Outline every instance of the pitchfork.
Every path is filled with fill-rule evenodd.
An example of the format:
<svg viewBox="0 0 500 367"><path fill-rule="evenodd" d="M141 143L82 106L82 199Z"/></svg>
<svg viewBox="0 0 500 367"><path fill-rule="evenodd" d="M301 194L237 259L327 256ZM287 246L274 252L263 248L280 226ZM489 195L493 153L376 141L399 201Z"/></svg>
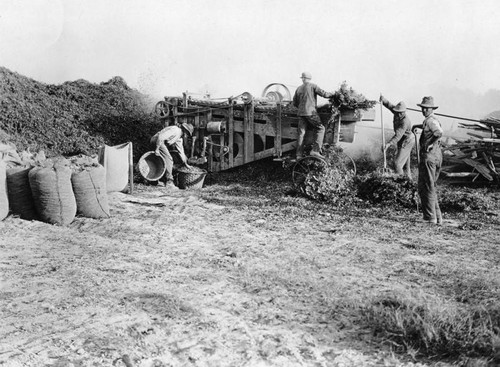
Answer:
<svg viewBox="0 0 500 367"><path fill-rule="evenodd" d="M385 175L389 174L390 172L389 168L387 166L387 162L385 144L385 132L383 118L383 104L384 103L380 102L381 112L381 121L382 141L383 161L383 169L382 174Z"/></svg>

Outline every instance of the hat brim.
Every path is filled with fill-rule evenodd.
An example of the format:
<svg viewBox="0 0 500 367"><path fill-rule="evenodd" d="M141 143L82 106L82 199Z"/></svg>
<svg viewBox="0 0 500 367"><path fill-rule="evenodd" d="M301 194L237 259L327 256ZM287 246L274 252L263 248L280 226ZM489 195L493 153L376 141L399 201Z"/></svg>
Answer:
<svg viewBox="0 0 500 367"><path fill-rule="evenodd" d="M437 106L429 105L421 104L417 104L417 106L427 108L437 109L439 107Z"/></svg>
<svg viewBox="0 0 500 367"><path fill-rule="evenodd" d="M399 110L395 109L392 110L395 112L406 112L406 109Z"/></svg>
<svg viewBox="0 0 500 367"><path fill-rule="evenodd" d="M192 131L189 127L185 126L185 124L181 124L181 128L186 132L190 135L188 136L192 136L192 135L194 131L194 127Z"/></svg>

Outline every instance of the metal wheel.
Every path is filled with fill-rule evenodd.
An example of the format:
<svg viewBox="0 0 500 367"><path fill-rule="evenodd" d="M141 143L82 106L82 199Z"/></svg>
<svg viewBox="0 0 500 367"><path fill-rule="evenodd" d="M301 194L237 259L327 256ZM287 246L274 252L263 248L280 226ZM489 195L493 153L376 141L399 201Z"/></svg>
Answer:
<svg viewBox="0 0 500 367"><path fill-rule="evenodd" d="M347 154L343 152L339 151L329 152L325 158L329 165L333 167L337 168L342 171L348 173L356 174L356 165L353 159Z"/></svg>
<svg viewBox="0 0 500 367"><path fill-rule="evenodd" d="M287 86L283 84L279 83L272 83L265 87L262 93L262 97L266 98L273 102L291 101L292 99L291 94Z"/></svg>
<svg viewBox="0 0 500 367"><path fill-rule="evenodd" d="M294 185L298 190L302 189L305 181L309 173L316 172L320 172L327 167L327 163L324 159L317 157L311 156L307 156L298 160L293 167L292 172L292 181Z"/></svg>
<svg viewBox="0 0 500 367"><path fill-rule="evenodd" d="M170 112L169 108L169 104L165 101L159 101L155 106L154 111L155 115L161 118L165 118L165 117L169 116Z"/></svg>

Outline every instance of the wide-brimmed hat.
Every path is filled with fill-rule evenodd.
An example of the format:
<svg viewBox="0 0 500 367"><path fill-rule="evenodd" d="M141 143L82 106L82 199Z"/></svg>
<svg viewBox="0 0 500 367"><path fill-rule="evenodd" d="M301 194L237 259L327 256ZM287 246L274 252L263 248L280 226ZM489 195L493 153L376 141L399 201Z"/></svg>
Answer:
<svg viewBox="0 0 500 367"><path fill-rule="evenodd" d="M432 96L425 96L427 97L423 97L422 102L419 104L416 105L422 107L427 108L431 108L436 109L439 107L435 105L434 104L434 100Z"/></svg>
<svg viewBox="0 0 500 367"><path fill-rule="evenodd" d="M301 74L301 78L312 79L312 77L311 73L307 72L304 72Z"/></svg>
<svg viewBox="0 0 500 367"><path fill-rule="evenodd" d="M396 112L405 112L407 108L406 107L405 103L403 101L399 102L394 108L393 111Z"/></svg>
<svg viewBox="0 0 500 367"><path fill-rule="evenodd" d="M194 130L194 126L191 124L185 122L183 123L182 123L181 127L185 129L189 134L191 137L192 135Z"/></svg>

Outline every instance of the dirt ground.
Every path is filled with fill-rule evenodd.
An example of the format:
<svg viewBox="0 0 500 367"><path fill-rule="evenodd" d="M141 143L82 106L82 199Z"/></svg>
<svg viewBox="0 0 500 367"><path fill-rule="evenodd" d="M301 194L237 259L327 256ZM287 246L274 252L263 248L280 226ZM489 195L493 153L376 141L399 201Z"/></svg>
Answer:
<svg viewBox="0 0 500 367"><path fill-rule="evenodd" d="M290 210L288 204L308 199L285 197L279 203L281 215L267 208L270 199L263 194L239 195L247 190L243 185L213 186L199 190L165 191L162 187L140 186L134 194L109 193L111 218L103 220L78 218L67 228L9 217L0 223L1 279L0 308L0 366L142 366L425 366L430 364L412 362L408 357L391 353L389 348L374 342L370 332L359 327L347 313L335 311L344 293L362 297L400 287L425 287L425 281L416 277L411 264L432 267L447 259L433 256L436 252L455 257L454 264L460 264L459 247L468 245L477 232L468 234L452 226L440 229L413 224L418 214L405 213L399 218L382 218L367 211L364 217L346 217L338 212L319 211L300 216ZM490 226L484 225L482 233L490 249L495 243L499 225L495 222ZM489 267L488 257L493 261L499 258L498 250L490 251L471 266ZM429 234L437 238L437 247L428 245ZM432 365L449 366L442 362Z"/></svg>

